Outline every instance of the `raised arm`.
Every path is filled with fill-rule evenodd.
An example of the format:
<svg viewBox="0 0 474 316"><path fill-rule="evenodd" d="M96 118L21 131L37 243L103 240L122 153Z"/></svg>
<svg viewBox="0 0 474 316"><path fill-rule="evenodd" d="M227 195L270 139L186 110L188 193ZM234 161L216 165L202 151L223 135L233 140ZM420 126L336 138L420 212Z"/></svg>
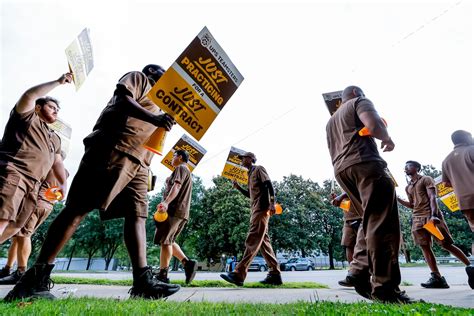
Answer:
<svg viewBox="0 0 474 316"><path fill-rule="evenodd" d="M36 86L30 88L24 92L17 103L15 107L16 112L22 114L33 110L35 106L37 99L46 95L51 91L58 86L63 84L72 82L72 73L65 73L60 77L56 80L40 84Z"/></svg>
<svg viewBox="0 0 474 316"><path fill-rule="evenodd" d="M237 182L238 181L234 180L232 182L234 188L238 190L241 193L248 198L250 198L250 194L248 190L243 189Z"/></svg>

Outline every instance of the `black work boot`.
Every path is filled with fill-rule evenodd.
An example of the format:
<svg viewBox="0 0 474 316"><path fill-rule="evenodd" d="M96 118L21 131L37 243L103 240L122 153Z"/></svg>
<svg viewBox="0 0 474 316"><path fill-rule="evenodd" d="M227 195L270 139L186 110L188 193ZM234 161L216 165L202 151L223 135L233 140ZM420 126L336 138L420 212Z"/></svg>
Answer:
<svg viewBox="0 0 474 316"><path fill-rule="evenodd" d="M3 285L12 285L16 284L25 273L18 270L15 270L14 272L7 276L0 279L0 284Z"/></svg>
<svg viewBox="0 0 474 316"><path fill-rule="evenodd" d="M129 292L131 298L135 298L156 299L163 298L171 295L180 290L180 286L176 284L167 284L159 281L153 277L152 271L150 267L145 267L136 272L134 271L133 275L134 275L133 285Z"/></svg>
<svg viewBox="0 0 474 316"><path fill-rule="evenodd" d="M188 284L192 282L196 274L197 268L198 268L198 264L197 261L193 260L186 260L184 265L185 279L185 283Z"/></svg>
<svg viewBox="0 0 474 316"><path fill-rule="evenodd" d="M370 299L372 299L371 295L372 289L371 283L370 282L370 278L369 274L361 273L363 274L353 274L349 272L346 277L346 278L354 287L357 293L365 298Z"/></svg>
<svg viewBox="0 0 474 316"><path fill-rule="evenodd" d="M154 276L158 281L169 284L170 283L170 279L168 278L168 274L169 268L160 268L158 272L159 273L153 273Z"/></svg>
<svg viewBox="0 0 474 316"><path fill-rule="evenodd" d="M354 286L351 282L351 281L347 276L345 279L338 281L338 284L345 287L354 287Z"/></svg>
<svg viewBox="0 0 474 316"><path fill-rule="evenodd" d="M388 295L384 295L374 294L372 297L373 300L377 302L385 303L398 304L408 304L421 303L425 303L425 301L420 299L414 299L408 296L405 291L402 291L398 289L397 289Z"/></svg>
<svg viewBox="0 0 474 316"><path fill-rule="evenodd" d="M6 266L1 269L0 270L0 278L3 278L10 275L11 272L10 267L9 267Z"/></svg>
<svg viewBox="0 0 474 316"><path fill-rule="evenodd" d="M234 284L238 286L243 286L244 282L245 281L241 280L235 272L231 272L224 274L219 274L221 275L219 276L228 282Z"/></svg>
<svg viewBox="0 0 474 316"><path fill-rule="evenodd" d="M466 272L468 276L468 283L472 290L473 288L474 290L474 266L470 265L466 267Z"/></svg>
<svg viewBox="0 0 474 316"><path fill-rule="evenodd" d="M445 289L449 288L449 286L446 281L445 278L434 273L431 273L431 276L427 282L423 283L421 283L421 286L425 288L441 288Z"/></svg>
<svg viewBox="0 0 474 316"><path fill-rule="evenodd" d="M55 285L50 278L50 274L54 267L54 264L35 264L32 268L28 269L22 277L16 284L14 288L10 291L4 299L4 301L9 302L19 299L35 298L54 299L56 298L49 290Z"/></svg>
<svg viewBox="0 0 474 316"><path fill-rule="evenodd" d="M279 274L274 274L268 273L265 279L264 279L260 281L261 284L270 285L281 285L283 284L280 272Z"/></svg>

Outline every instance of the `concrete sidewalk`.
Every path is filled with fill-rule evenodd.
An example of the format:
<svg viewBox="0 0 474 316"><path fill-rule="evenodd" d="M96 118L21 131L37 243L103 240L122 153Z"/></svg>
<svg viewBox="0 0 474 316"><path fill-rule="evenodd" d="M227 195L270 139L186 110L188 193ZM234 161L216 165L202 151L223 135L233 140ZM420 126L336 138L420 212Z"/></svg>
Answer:
<svg viewBox="0 0 474 316"><path fill-rule="evenodd" d="M287 303L301 301L313 302L317 300L347 302L368 301L361 297L351 288L340 287L337 283L338 280L343 279L348 271L342 270L323 271L283 272L283 282L293 282L312 281L328 285L330 289L262 289L232 288L183 288L177 293L169 297L169 301L190 301L268 303ZM410 296L417 299L422 299L427 302L461 307L474 308L474 291L467 284L467 277L463 267L447 267L440 266L441 271L446 277L451 288L447 289L424 289L418 284L425 281L429 275L429 270L425 267L401 268L403 283L412 285L400 287ZM125 299L129 297L128 291L130 287L118 286L76 285L65 285L57 284L52 290L53 294L61 298L70 296L77 297L92 297ZM54 273L58 276L90 278L99 278L119 280L132 278L130 272L74 273ZM197 273L195 280L221 280L218 273ZM265 276L264 272L249 273L246 281L251 282L262 280ZM12 287L8 285L0 285L0 297L4 297ZM170 273L171 280L184 279L184 273Z"/></svg>

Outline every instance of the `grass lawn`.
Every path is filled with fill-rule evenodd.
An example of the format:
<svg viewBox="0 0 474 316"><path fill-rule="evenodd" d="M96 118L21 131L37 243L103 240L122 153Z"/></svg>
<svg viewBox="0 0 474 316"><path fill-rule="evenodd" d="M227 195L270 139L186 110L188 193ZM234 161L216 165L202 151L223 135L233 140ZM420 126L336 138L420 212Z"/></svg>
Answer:
<svg viewBox="0 0 474 316"><path fill-rule="evenodd" d="M132 286L132 280L114 280L104 279L82 278L61 277L56 275L52 277L55 284L84 284L103 285ZM330 288L326 285L314 282L287 282L279 287L260 284L259 282L246 282L243 287L246 288L274 288L297 289L311 288L319 289ZM181 285L183 287L236 287L236 286L225 281L215 280L194 280L191 284L187 285L185 284L184 280L173 280L172 283Z"/></svg>
<svg viewBox="0 0 474 316"><path fill-rule="evenodd" d="M472 315L472 310L432 304L397 305L372 303L356 303L352 304L329 302L300 302L288 304L262 304L190 302L174 302L146 300L126 300L83 298L69 298L55 301L40 300L29 302L17 302L0 304L0 315L112 315L116 316L123 315L257 315L261 316L266 315L417 315Z"/></svg>

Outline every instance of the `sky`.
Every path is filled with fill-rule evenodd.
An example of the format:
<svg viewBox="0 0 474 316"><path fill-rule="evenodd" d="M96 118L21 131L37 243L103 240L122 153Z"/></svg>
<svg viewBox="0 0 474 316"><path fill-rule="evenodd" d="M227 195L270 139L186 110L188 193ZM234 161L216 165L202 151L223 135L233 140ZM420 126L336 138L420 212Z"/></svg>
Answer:
<svg viewBox="0 0 474 316"><path fill-rule="evenodd" d="M381 153L400 186L397 190L402 196L406 182L403 170L405 161L414 160L440 168L442 161L452 149L450 134L459 128L474 132L473 88L473 5L469 0L415 1L162 1L44 1L2 0L0 8L1 46L0 83L0 126L2 133L10 112L22 93L31 86L55 79L68 70L65 49L85 27L89 27L93 47L95 67L78 92L72 85L58 87L49 94L61 100L60 117L73 127L70 151L64 165L74 176L84 151L82 139L89 134L100 113L112 95L118 79L128 71L141 70L145 64L156 63L168 68L204 26L208 28L245 79L199 143L208 151L194 172L208 187L212 185L212 177L221 174L231 146L254 152L258 163L266 167L272 180L280 181L291 173L318 182L333 178L333 171L327 147L325 127L330 115L320 94L344 89L348 85L359 85L388 124L388 130L396 146L393 152ZM160 189L170 172L161 162L161 157L155 157L151 166L158 179L156 192ZM166 153L185 132L176 125L168 135L165 146Z"/></svg>

